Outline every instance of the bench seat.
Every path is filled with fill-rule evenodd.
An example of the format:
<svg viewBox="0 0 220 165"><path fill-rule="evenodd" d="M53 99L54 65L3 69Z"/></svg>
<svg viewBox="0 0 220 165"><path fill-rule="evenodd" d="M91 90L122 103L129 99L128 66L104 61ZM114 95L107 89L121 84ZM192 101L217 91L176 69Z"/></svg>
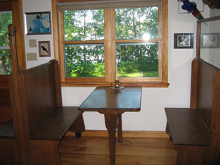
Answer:
<svg viewBox="0 0 220 165"><path fill-rule="evenodd" d="M58 107L58 108L50 113L47 117L34 127L30 131L30 139L41 140L61 140L67 131L76 120L81 114L81 111L78 110L78 107Z"/></svg>
<svg viewBox="0 0 220 165"><path fill-rule="evenodd" d="M14 131L13 124L13 120L12 119L10 120L9 121L5 123L0 126L0 138L14 138L14 134L15 136Z"/></svg>
<svg viewBox="0 0 220 165"><path fill-rule="evenodd" d="M0 126L0 164L28 164L35 165L44 164L61 165L61 159L59 151L59 147L62 139L68 130L76 133L76 137L81 137L81 134L85 129L82 113L76 106L63 106L62 101L60 77L59 64L56 60L52 60L49 62L26 70L20 71L14 70L9 77L10 91L13 121L11 120Z"/></svg>
<svg viewBox="0 0 220 165"><path fill-rule="evenodd" d="M209 146L210 144L210 131L196 109L184 108L165 108L169 129L168 134L172 135L171 137L174 144L175 145L185 145L204 146Z"/></svg>

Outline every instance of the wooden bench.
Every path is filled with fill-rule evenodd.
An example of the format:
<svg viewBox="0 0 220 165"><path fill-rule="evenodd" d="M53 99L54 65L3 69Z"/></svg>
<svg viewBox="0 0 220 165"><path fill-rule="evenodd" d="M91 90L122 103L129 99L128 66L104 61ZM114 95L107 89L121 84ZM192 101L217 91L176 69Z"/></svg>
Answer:
<svg viewBox="0 0 220 165"><path fill-rule="evenodd" d="M191 164L195 165L200 164L220 164L220 98L220 69L217 68L207 63L199 58L195 58L192 63L191 92L190 108L165 108L167 119L167 125L166 132L169 134L177 152L176 165L187 165Z"/></svg>
<svg viewBox="0 0 220 165"><path fill-rule="evenodd" d="M85 130L82 114L78 109L78 107L66 107L62 106L61 89L60 81L59 64L55 59L47 63L30 69L15 73L10 74L10 90L12 109L13 119L0 126L0 159L2 164L37 164L35 165L44 164L61 164L61 161L58 147L62 138L69 129L79 134Z"/></svg>

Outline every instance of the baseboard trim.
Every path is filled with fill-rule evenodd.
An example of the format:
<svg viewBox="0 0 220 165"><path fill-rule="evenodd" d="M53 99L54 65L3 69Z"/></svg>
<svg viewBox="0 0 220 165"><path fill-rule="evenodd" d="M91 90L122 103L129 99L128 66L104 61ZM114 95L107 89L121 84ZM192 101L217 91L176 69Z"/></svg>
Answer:
<svg viewBox="0 0 220 165"><path fill-rule="evenodd" d="M124 138L125 137L146 137L163 138L169 138L169 135L164 131L123 131L122 133ZM108 137L108 135L107 131L103 130L85 130L82 134L82 136L86 136L99 137ZM70 132L67 132L68 135L73 134L75 133L68 131ZM116 132L116 136L117 138L117 134Z"/></svg>

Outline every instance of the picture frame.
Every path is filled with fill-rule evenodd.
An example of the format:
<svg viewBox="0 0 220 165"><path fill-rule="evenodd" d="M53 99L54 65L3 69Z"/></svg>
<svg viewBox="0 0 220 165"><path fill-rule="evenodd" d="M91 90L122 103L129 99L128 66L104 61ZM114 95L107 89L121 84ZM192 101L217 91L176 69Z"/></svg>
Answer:
<svg viewBox="0 0 220 165"><path fill-rule="evenodd" d="M39 48L39 56L42 57L51 57L50 46L50 41L40 41L38 42Z"/></svg>
<svg viewBox="0 0 220 165"><path fill-rule="evenodd" d="M194 44L194 34L192 33L174 33L174 49L192 49Z"/></svg>
<svg viewBox="0 0 220 165"><path fill-rule="evenodd" d="M201 36L200 45L201 43L200 47L203 48L219 48L220 46L219 42L220 38L220 33L202 33Z"/></svg>
<svg viewBox="0 0 220 165"><path fill-rule="evenodd" d="M34 12L32 13L25 13L26 17L26 35L32 35L47 34L51 34L51 19L50 12Z"/></svg>

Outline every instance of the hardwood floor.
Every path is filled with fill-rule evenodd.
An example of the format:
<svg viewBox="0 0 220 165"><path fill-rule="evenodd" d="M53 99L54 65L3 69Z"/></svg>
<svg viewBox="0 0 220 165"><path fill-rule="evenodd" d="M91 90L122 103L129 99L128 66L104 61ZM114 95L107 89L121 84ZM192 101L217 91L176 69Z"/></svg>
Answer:
<svg viewBox="0 0 220 165"><path fill-rule="evenodd" d="M172 143L169 139L169 136L164 132L129 132L123 131L123 143L116 143L116 165L142 165L146 164L151 165L174 165L177 154ZM62 140L59 149L61 157L62 163L64 165L105 165L109 164L108 144L108 140L107 131L85 131L80 138L75 138L75 134L69 131Z"/></svg>

